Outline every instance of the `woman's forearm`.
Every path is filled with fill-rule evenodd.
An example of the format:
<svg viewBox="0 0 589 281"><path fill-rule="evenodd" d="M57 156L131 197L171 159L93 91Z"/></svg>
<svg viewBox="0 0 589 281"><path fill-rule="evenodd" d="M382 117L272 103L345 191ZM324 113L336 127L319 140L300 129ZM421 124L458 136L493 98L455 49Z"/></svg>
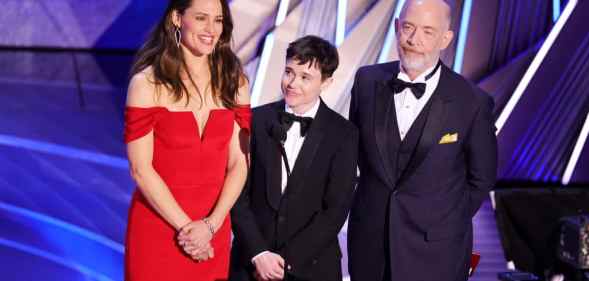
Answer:
<svg viewBox="0 0 589 281"><path fill-rule="evenodd" d="M133 169L132 175L144 197L160 216L175 229L178 230L191 221L190 217L184 212L173 196L166 184L152 167L141 167L143 168Z"/></svg>
<svg viewBox="0 0 589 281"><path fill-rule="evenodd" d="M233 135L229 145L229 153L224 184L218 201L208 219L212 224L216 232L220 228L223 222L240 195L242 191L247 178L248 170L247 156L249 155L249 136L242 134L239 126L235 123Z"/></svg>
<svg viewBox="0 0 589 281"><path fill-rule="evenodd" d="M247 175L247 164L244 157L227 170L227 171L223 188L221 192L220 197L213 211L209 217L209 219L213 225L216 231L220 228L225 218L226 217L238 198L244 186Z"/></svg>

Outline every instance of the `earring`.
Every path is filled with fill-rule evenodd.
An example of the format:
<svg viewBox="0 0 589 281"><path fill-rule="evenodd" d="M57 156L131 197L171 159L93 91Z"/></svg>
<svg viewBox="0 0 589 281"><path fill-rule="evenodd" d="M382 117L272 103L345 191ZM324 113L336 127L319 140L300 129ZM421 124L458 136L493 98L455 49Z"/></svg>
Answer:
<svg viewBox="0 0 589 281"><path fill-rule="evenodd" d="M177 47L179 48L180 46L181 39L181 35L180 28L178 27L176 27L174 34L175 39Z"/></svg>

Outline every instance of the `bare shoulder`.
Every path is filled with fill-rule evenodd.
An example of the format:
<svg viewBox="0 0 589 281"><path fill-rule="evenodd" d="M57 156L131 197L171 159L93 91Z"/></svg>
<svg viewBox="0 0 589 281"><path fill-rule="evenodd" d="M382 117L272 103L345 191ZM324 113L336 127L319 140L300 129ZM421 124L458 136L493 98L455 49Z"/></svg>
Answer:
<svg viewBox="0 0 589 281"><path fill-rule="evenodd" d="M133 75L129 83L126 102L127 106L147 107L156 106L156 88L153 77L153 72L150 66L142 71Z"/></svg>
<svg viewBox="0 0 589 281"><path fill-rule="evenodd" d="M249 82L248 80L244 75L240 80L237 97L236 98L236 102L237 104L242 105L250 104L250 99Z"/></svg>

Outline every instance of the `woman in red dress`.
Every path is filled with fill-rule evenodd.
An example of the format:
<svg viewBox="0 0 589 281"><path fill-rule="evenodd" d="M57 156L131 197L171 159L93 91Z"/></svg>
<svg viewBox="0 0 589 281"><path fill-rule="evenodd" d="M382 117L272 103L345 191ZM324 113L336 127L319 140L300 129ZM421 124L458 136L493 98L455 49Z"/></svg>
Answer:
<svg viewBox="0 0 589 281"><path fill-rule="evenodd" d="M228 213L242 190L247 174L247 151L250 116L248 85L240 63L230 47L233 24L226 0L171 0L163 17L137 55L127 96L125 135L131 174L138 187L131 202L126 244L125 279L129 281L154 280L200 280L205 281L222 280L227 279L231 230Z"/></svg>

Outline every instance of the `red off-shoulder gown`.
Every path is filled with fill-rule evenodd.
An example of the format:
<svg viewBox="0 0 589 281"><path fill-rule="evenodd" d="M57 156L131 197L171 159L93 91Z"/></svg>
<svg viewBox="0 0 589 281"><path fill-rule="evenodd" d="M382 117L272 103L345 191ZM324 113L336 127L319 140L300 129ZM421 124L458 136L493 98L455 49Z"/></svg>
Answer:
<svg viewBox="0 0 589 281"><path fill-rule="evenodd" d="M229 145L236 122L242 130L250 131L251 111L249 106L240 106L233 109L216 109L212 110L201 136L193 113L189 111L170 111L164 107L151 107L147 108L127 107L125 113L125 139L127 143L146 135L153 130L154 135L153 156L153 167L168 186L175 199L192 220L199 219L207 216L212 210L221 192L225 177L228 158ZM129 212L126 242L125 265L125 280L130 281L140 281L155 280L159 281L192 280L207 281L226 280L228 275L231 229L229 215L211 241L215 253L214 258L199 264L183 254L182 250L178 247L175 239L177 234L173 227L164 221L149 204L138 189L133 196Z"/></svg>

